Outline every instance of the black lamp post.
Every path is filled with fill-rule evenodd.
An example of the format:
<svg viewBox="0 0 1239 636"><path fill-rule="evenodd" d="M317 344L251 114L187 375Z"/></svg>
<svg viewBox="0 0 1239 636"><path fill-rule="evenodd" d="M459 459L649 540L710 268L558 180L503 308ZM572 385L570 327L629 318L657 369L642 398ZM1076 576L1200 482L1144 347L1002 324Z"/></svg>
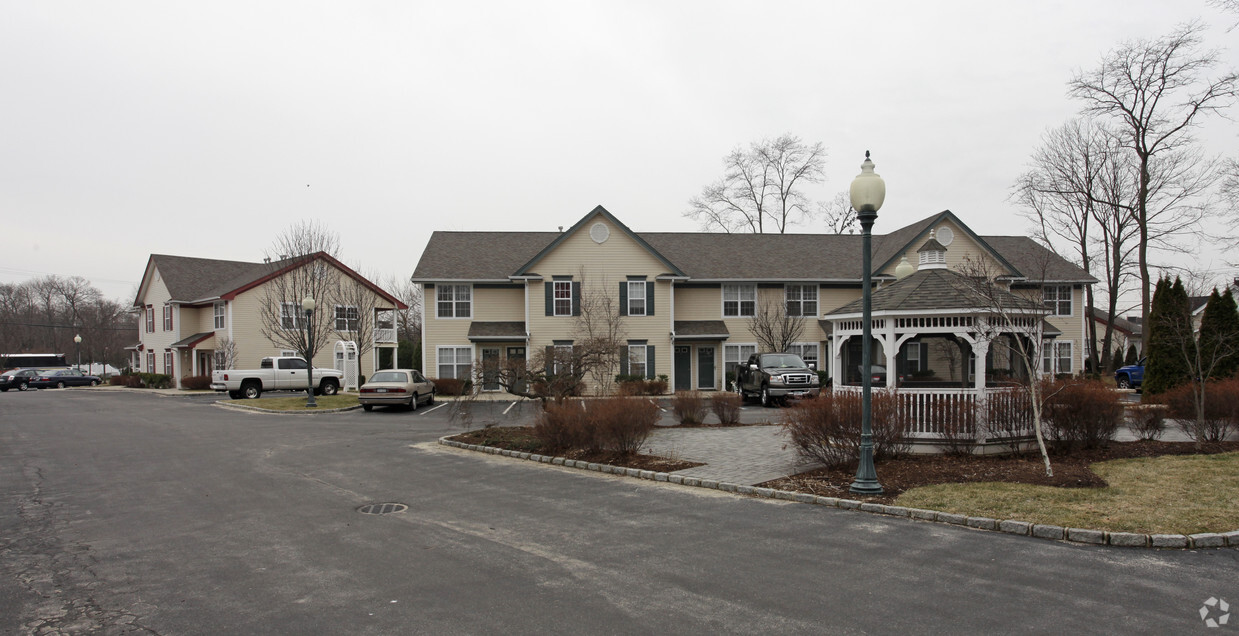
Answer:
<svg viewBox="0 0 1239 636"><path fill-rule="evenodd" d="M80 334L74 336L74 338L76 353L76 361L77 369L80 373L80 345L82 341Z"/></svg>
<svg viewBox="0 0 1239 636"><path fill-rule="evenodd" d="M313 386L313 365L312 361L313 341L313 337L312 318L316 303L312 296L308 295L302 300L302 306L306 319L306 347L307 377L307 399L306 408L316 408L317 406L314 395Z"/></svg>
<svg viewBox="0 0 1239 636"><path fill-rule="evenodd" d="M866 151L866 158L861 167L863 171L851 182L850 193L851 204L862 227L863 260L862 293L862 431L859 464L855 479L849 489L852 494L879 495L884 491L877 479L874 463L872 424L871 314L871 228L877 217L877 212L884 200L885 192L884 181L874 171L874 165Z"/></svg>

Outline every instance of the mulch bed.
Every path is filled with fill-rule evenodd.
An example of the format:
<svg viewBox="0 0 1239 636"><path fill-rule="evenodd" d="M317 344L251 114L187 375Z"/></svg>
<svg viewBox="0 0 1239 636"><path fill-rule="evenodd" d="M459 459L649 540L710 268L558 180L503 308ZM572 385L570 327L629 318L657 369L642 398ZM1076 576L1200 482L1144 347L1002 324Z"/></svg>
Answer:
<svg viewBox="0 0 1239 636"><path fill-rule="evenodd" d="M1073 488L1101 488L1109 485L1088 467L1094 463L1117 459L1151 457L1167 455L1209 454L1239 451L1239 442L1206 443L1199 452L1193 442L1136 441L1132 442L1113 442L1104 448L1075 450L1069 453L1050 455L1054 477L1046 477L1043 459L1036 453L1019 456L975 456L913 455L877 462L876 469L878 480L886 493L880 496L862 496L849 493L849 486L855 479L856 468L854 464L848 468L824 468L764 483L761 487L888 504L892 504L897 496L912 488L942 483L1007 482Z"/></svg>
<svg viewBox="0 0 1239 636"><path fill-rule="evenodd" d="M463 443L487 446L523 452L559 456L564 458L658 472L671 472L702 465L701 463L675 460L644 454L623 455L609 451L590 452L586 451L572 451L552 452L544 450L540 441L534 436L532 427L495 427L479 429L454 436L448 439Z"/></svg>

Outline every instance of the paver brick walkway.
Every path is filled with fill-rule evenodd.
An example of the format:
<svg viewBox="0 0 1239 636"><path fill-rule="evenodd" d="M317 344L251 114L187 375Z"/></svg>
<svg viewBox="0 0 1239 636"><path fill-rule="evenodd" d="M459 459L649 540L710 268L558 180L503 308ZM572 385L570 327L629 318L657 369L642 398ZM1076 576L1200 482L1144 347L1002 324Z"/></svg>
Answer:
<svg viewBox="0 0 1239 636"><path fill-rule="evenodd" d="M702 466L677 471L673 474L741 485L753 485L820 467L820 464L800 458L781 428L777 426L746 426L726 428L677 428L656 430L648 439L645 452L695 462L705 462Z"/></svg>

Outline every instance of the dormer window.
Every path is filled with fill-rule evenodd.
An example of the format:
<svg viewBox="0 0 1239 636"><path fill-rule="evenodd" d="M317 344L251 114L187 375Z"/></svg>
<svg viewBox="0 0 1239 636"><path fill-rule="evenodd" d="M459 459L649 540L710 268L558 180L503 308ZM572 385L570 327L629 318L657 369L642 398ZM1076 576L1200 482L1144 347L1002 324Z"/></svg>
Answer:
<svg viewBox="0 0 1239 636"><path fill-rule="evenodd" d="M946 268L946 248L935 237L932 230L928 241L918 250L919 262L919 268Z"/></svg>

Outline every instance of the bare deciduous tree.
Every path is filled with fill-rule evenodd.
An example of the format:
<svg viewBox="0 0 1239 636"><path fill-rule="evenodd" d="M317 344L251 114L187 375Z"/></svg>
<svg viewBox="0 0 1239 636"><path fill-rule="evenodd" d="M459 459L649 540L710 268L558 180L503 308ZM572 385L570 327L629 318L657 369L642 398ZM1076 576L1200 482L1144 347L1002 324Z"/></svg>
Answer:
<svg viewBox="0 0 1239 636"><path fill-rule="evenodd" d="M271 260L268 265L272 278L264 286L259 311L259 332L274 345L299 352L308 362L320 351L335 330L334 307L338 302L342 273L322 257L335 257L339 249L339 236L315 221L302 221L291 226L278 236L268 254ZM306 317L302 311L302 300L313 297L316 307L307 329Z"/></svg>
<svg viewBox="0 0 1239 636"><path fill-rule="evenodd" d="M804 317L789 314L786 303L765 300L757 308L754 315L748 321L749 332L757 339L762 351L775 352L786 352L794 344L799 342L804 332Z"/></svg>
<svg viewBox="0 0 1239 636"><path fill-rule="evenodd" d="M1069 83L1070 95L1086 102L1086 112L1112 117L1122 123L1124 144L1136 154L1138 170L1135 216L1139 233L1138 264L1140 274L1142 318L1148 319L1151 295L1151 282L1148 253L1156 163L1164 157L1191 146L1193 142L1190 132L1200 116L1226 107L1234 101L1239 78L1234 72L1226 72L1215 78L1204 77L1219 63L1219 53L1201 49L1200 24L1188 24L1157 40L1137 40L1124 43L1106 55L1098 68L1088 72L1078 71ZM1148 329L1142 335L1147 348ZM1180 151L1180 163L1186 159Z"/></svg>
<svg viewBox="0 0 1239 636"><path fill-rule="evenodd" d="M820 142L808 145L797 136L785 134L777 138L753 142L747 149L738 147L724 158L724 175L719 181L704 187L701 194L689 200L689 209L683 215L699 222L703 229L727 232L785 233L790 225L811 214L807 199L800 189L804 184L820 182L824 178L825 148Z"/></svg>
<svg viewBox="0 0 1239 636"><path fill-rule="evenodd" d="M238 347L236 341L229 337L221 335L216 337L215 353L220 369L232 369L236 367L238 352Z"/></svg>
<svg viewBox="0 0 1239 636"><path fill-rule="evenodd" d="M840 191L830 202L819 202L818 214L824 219L826 227L831 233L842 234L846 231L854 232L857 221L857 213L851 206L850 195L849 191Z"/></svg>

